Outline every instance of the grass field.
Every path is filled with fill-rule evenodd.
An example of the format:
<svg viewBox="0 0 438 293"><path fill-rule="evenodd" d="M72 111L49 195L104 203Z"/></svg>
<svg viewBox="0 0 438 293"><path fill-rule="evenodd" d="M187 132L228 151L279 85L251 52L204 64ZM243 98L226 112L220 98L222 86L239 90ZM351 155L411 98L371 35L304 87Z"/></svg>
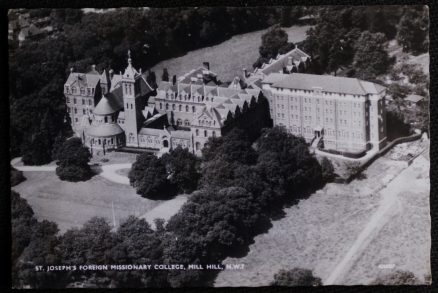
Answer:
<svg viewBox="0 0 438 293"><path fill-rule="evenodd" d="M252 64L256 61L259 55L258 49L261 44L261 37L268 29L258 31L234 36L230 39L220 44L192 51L183 56L162 61L151 69L156 73L158 80L161 80L161 76L163 68L167 68L170 76L176 75L180 76L202 65L202 62L206 61L210 62L210 69L214 72L218 74L218 78L223 82L232 80L237 75L242 75L242 68L247 68L249 72L253 70ZM293 26L284 29L288 34L290 42L302 42L306 37L306 32L311 26Z"/></svg>
<svg viewBox="0 0 438 293"><path fill-rule="evenodd" d="M56 176L54 172L23 172L27 180L12 188L19 193L23 198L27 199L34 211L37 219L41 220L45 219L57 223L62 234L68 229L74 227L79 227L94 216L104 217L113 225L113 206L114 208L114 215L117 226L125 218L130 215L141 216L161 203L163 201L154 201L143 198L135 192L135 189L127 185L119 184L108 181L99 176L95 176L91 179L85 182L79 182L75 183L62 181Z"/></svg>
<svg viewBox="0 0 438 293"><path fill-rule="evenodd" d="M239 263L245 265L245 269L237 271L222 271L216 279L215 286L267 286L273 279L273 275L280 269L290 269L297 267L310 269L320 278L325 281L346 257L353 247L356 247L351 258L346 261L341 274L335 279L334 284L365 284L371 282L380 274L387 273L377 267L382 264L395 264L394 268L414 272L422 281L430 269L429 257L430 247L429 182L429 161L421 156L406 170L407 162L394 160L388 157L379 158L365 170L363 179L352 181L349 185L337 184L330 184L298 204L284 210L285 216L273 222L272 228L266 233L257 236L244 257L238 258L227 258L223 263ZM382 215L380 222L366 233L376 214L384 204L395 202L394 206L389 205L386 213ZM362 234L367 236L363 242L357 242ZM386 201L387 196L393 197L394 201Z"/></svg>

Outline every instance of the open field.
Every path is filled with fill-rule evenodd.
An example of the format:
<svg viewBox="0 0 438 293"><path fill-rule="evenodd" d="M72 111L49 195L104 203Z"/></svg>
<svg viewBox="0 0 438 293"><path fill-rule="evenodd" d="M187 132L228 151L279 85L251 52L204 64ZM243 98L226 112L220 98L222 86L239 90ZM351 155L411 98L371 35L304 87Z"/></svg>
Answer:
<svg viewBox="0 0 438 293"><path fill-rule="evenodd" d="M273 222L273 227L266 233L257 236L244 257L238 258L227 258L223 263L240 263L245 265L245 269L237 271L222 271L216 279L215 286L267 286L273 279L273 275L280 269L290 269L297 267L310 269L327 284L366 284L371 282L378 276L391 270L379 269L379 265L394 264L393 270L407 270L413 272L424 283L424 276L430 271L429 254L430 250L429 177L430 162L421 154L408 168L406 161L394 160L387 156L379 158L365 170L361 180L355 180L348 184L329 184L309 198L301 201L297 205L284 209L285 216Z"/></svg>
<svg viewBox="0 0 438 293"><path fill-rule="evenodd" d="M23 172L27 180L12 188L19 193L23 198L27 199L34 211L37 219L41 220L45 219L57 223L62 234L68 229L74 227L79 227L94 216L104 217L113 225L113 217L112 206L114 206L114 214L117 226L125 218L131 215L140 216L162 203L162 201L154 201L143 198L134 191L136 190L128 185L114 183L99 176L95 176L91 179L85 182L79 182L75 183L62 181L56 176L54 172Z"/></svg>
<svg viewBox="0 0 438 293"><path fill-rule="evenodd" d="M218 78L223 82L232 80L237 75L242 75L242 68L247 68L248 72L253 70L252 64L256 61L259 56L258 48L261 44L261 37L268 29L248 33L234 36L230 39L217 45L188 52L186 55L179 57L166 60L161 62L150 69L155 72L157 76L157 80L161 80L161 76L163 68L167 68L170 76L176 75L180 76L202 65L204 61L210 62L210 69L214 72L218 74ZM306 32L311 26L293 26L284 29L288 34L290 42L302 42L306 37Z"/></svg>

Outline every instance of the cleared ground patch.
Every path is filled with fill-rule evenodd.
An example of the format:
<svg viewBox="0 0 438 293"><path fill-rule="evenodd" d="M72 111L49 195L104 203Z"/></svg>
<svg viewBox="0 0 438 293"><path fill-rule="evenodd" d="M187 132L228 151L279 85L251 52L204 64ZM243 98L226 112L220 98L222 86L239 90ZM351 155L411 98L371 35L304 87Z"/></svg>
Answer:
<svg viewBox="0 0 438 293"><path fill-rule="evenodd" d="M151 70L155 72L160 82L163 68L167 68L170 76L176 75L180 76L188 72L201 66L202 62L206 61L210 63L210 69L214 72L218 74L218 78L223 82L232 80L237 75L242 75L242 68L246 68L249 72L253 70L252 64L256 61L259 56L258 48L261 44L261 37L268 29L258 31L234 36L230 39L217 45L192 51L183 56L166 60L161 62L154 66ZM293 26L284 29L288 34L290 42L302 42L306 37L306 32L311 26Z"/></svg>
<svg viewBox="0 0 438 293"><path fill-rule="evenodd" d="M141 216L161 203L163 201L154 201L143 198L134 191L136 190L128 185L119 184L111 182L99 176L95 176L91 179L85 182L71 182L61 181L54 172L23 172L27 180L12 188L19 193L23 198L27 199L34 211L37 219L41 220L45 219L57 223L62 233L68 229L74 227L79 227L94 216L104 217L113 225L113 206L114 208L114 215L117 226L124 219L130 215Z"/></svg>
<svg viewBox="0 0 438 293"><path fill-rule="evenodd" d="M349 185L337 184L330 184L307 199L294 206L284 209L285 217L273 222L273 227L266 233L256 237L246 256L239 258L227 258L223 263L243 263L246 269L237 271L222 271L216 279L215 286L267 286L273 279L273 275L280 269L291 269L295 267L312 269L315 275L326 280L343 260L355 243L358 248L343 268L348 274L339 274L339 278L335 278L335 284L365 284L375 279L379 273L378 264L396 263L395 269L404 269L417 273L420 280L430 267L428 254L430 242L429 193L428 161L420 162L421 168L414 164L409 167L409 172L401 174L408 164L404 161L392 160L386 156L378 159L364 171L364 177L360 180L354 180ZM364 246L357 242L358 236L366 227L382 203L383 195L390 193L384 188L392 188L401 182L410 182L417 181L410 186L419 189L407 197L418 204L408 204L409 200L404 201L411 189L397 189L401 193L394 195L402 205L404 209L391 208L388 223L379 229L372 230ZM416 231L412 229L421 223L422 227ZM389 248L384 248L387 244L393 251L389 254ZM399 231L405 229L404 233Z"/></svg>

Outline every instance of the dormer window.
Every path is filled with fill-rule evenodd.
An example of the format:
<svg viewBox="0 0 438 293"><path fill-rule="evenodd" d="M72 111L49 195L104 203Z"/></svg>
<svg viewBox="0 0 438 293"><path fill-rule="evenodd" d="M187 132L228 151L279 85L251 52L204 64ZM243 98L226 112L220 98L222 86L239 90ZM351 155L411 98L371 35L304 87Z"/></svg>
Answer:
<svg viewBox="0 0 438 293"><path fill-rule="evenodd" d="M90 96L91 94L91 89L89 88L87 88L87 95Z"/></svg>

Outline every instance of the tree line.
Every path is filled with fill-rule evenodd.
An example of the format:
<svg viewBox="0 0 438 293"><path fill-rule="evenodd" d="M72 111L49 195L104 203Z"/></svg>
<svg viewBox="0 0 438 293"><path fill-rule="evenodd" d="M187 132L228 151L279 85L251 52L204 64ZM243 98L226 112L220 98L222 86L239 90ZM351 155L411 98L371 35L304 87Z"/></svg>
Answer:
<svg viewBox="0 0 438 293"><path fill-rule="evenodd" d="M46 221L39 224L50 228L44 234L50 241L46 242L31 233L18 233L23 229L34 230L31 225L35 224L30 207L26 221L13 222L13 240L23 244L17 246L13 259L16 272L14 283L17 287L28 285L39 288L50 287L63 287L76 282L85 282L88 286L105 287L173 287L211 285L216 273L203 270L144 271L114 272L110 271L86 272L82 271L41 273L35 272L34 266L38 264L50 265L61 262L66 265L126 263L135 264L198 264L219 263L227 257L245 249L253 237L269 227L271 218L287 203L294 203L299 199L307 196L326 182L324 174L328 172L310 153L304 140L289 134L284 130L278 127L263 130L257 141L251 141L242 130L235 129L223 137L210 138L199 161L193 159L187 150L178 148L172 152L161 163L153 162L151 155L139 155L134 173L148 173L148 169L140 169L141 165L160 165L167 177L182 193L193 191L187 202L178 213L171 218L165 226L162 220L157 221L155 230L144 220L130 217L114 232L104 219L92 219L79 229L70 229L64 235L56 236L56 225ZM131 181L143 181L145 177L131 175ZM18 195L13 194L13 201L25 205ZM196 173L198 180L192 180L192 172ZM148 196L157 196L156 192L149 191ZM27 213L17 213L17 217L21 217ZM164 177L155 180L160 184ZM186 160L194 164L185 165ZM153 175L143 175L149 179ZM155 186L153 179L149 185Z"/></svg>

